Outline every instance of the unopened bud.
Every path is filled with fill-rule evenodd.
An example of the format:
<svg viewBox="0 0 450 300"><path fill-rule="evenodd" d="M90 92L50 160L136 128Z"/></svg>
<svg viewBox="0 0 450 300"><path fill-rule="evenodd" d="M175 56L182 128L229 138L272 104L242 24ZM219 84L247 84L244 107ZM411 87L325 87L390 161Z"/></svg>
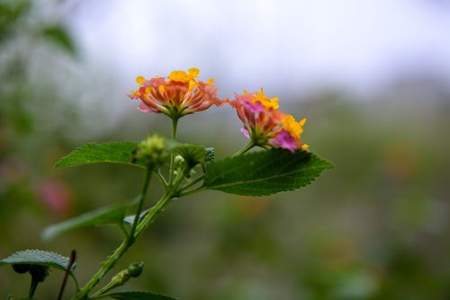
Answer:
<svg viewBox="0 0 450 300"><path fill-rule="evenodd" d="M165 160L167 158L168 154L166 150L166 144L165 140L161 137L157 135L152 135L138 144L137 148L134 154L134 160L140 161L144 163L149 166L156 166L162 164Z"/></svg>
<svg viewBox="0 0 450 300"><path fill-rule="evenodd" d="M104 294L109 291L115 288L122 286L126 283L132 278L138 277L142 273L144 265L143 261L138 263L134 263L128 266L128 268L121 271L115 275L107 285L98 292L100 294Z"/></svg>
<svg viewBox="0 0 450 300"><path fill-rule="evenodd" d="M176 155L174 161L176 167L180 167L184 165L185 161L185 159L180 155Z"/></svg>
<svg viewBox="0 0 450 300"><path fill-rule="evenodd" d="M143 261L138 263L135 263L131 264L128 268L129 273L131 277L136 277L140 276L143 271L144 265Z"/></svg>

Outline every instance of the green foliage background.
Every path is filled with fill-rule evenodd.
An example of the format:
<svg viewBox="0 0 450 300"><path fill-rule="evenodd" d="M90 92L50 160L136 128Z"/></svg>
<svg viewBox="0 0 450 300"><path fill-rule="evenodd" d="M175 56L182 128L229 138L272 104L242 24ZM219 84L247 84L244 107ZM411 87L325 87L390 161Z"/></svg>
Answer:
<svg viewBox="0 0 450 300"><path fill-rule="evenodd" d="M449 222L450 140L447 132L450 125L450 88L426 78L405 78L402 85L393 85L372 93L370 101L360 101L339 88L317 90L305 99L292 95L280 95L292 113L309 117L305 138L314 151L333 161L336 167L307 189L257 198L236 196L218 192L206 192L176 202L125 258L121 266L143 259L146 265L143 275L131 283L134 287L176 296L180 299L257 300L272 299L448 299L450 295L450 229ZM38 17L26 1L2 1L0 7L0 248L0 257L5 257L19 249L30 248L52 249L67 256L74 247L79 253L77 272L82 283L97 267L97 263L117 245L121 233L108 228L80 229L46 243L39 238L45 226L101 206L123 203L138 194L142 171L120 166L89 166L62 171L53 167L56 160L78 145L92 141L139 140L152 131L169 135L169 123L164 117L139 113L130 105L128 114L113 122L107 118L107 100L101 92L91 95L99 105L88 111L75 101L87 87L81 82L65 85L37 62L44 59L49 70L67 72L62 61L83 68L75 42L61 20L49 22ZM219 158L236 151L244 142L239 133L236 116L212 110L181 120L179 136L181 140L214 146ZM6 267L0 270L0 299L11 293L20 294L26 279ZM38 299L53 299L62 278L60 272L53 272L38 293ZM414 102L404 96L410 88L439 96ZM150 191L158 195L161 191L155 184ZM39 20L39 26L28 24L29 19ZM233 121L237 126L222 126ZM98 89L109 89L102 84Z"/></svg>

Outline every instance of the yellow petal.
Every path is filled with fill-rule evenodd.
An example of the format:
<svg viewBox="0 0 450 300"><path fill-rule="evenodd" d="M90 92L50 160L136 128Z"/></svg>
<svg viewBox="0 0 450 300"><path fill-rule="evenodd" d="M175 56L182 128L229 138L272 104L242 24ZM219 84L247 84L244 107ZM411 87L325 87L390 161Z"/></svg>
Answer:
<svg viewBox="0 0 450 300"><path fill-rule="evenodd" d="M190 78L193 79L199 76L200 70L198 68L192 67L194 68L190 68L188 71L188 73Z"/></svg>
<svg viewBox="0 0 450 300"><path fill-rule="evenodd" d="M302 127L301 126L295 119L292 115L288 115L284 117L282 121L283 128L288 131L291 135L297 138L300 137L300 136L303 131Z"/></svg>
<svg viewBox="0 0 450 300"><path fill-rule="evenodd" d="M193 88L194 88L198 86L198 83L196 81L192 80L190 80L189 82L189 86L188 88L190 92Z"/></svg>
<svg viewBox="0 0 450 300"><path fill-rule="evenodd" d="M137 76L135 80L137 84L138 83L140 85L144 84L145 80L145 79L144 77L140 75L141 76Z"/></svg>
<svg viewBox="0 0 450 300"><path fill-rule="evenodd" d="M169 79L173 81L182 82L188 82L189 78L185 71L175 70L177 71L172 71L169 75Z"/></svg>

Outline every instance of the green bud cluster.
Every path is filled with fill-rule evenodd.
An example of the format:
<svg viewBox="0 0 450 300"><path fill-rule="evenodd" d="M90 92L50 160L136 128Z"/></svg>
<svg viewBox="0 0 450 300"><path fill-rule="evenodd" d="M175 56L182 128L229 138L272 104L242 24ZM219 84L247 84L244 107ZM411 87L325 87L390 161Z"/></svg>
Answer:
<svg viewBox="0 0 450 300"><path fill-rule="evenodd" d="M166 148L166 143L165 139L157 135L152 135L139 143L135 151L133 159L142 162L148 166L153 167L161 165L166 161L169 154Z"/></svg>

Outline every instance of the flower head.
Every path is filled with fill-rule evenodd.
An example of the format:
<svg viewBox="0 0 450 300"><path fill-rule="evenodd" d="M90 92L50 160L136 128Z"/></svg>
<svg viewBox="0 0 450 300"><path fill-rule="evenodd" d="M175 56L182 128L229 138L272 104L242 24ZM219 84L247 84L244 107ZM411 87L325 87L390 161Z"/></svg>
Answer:
<svg viewBox="0 0 450 300"><path fill-rule="evenodd" d="M187 72L180 70L172 71L166 78L158 76L147 80L143 76L139 76L135 79L139 87L128 96L132 99L136 99L141 101L139 108L141 111L163 113L172 118L177 119L185 115L206 110L211 106L223 103L217 96L217 89L214 84L214 80L210 78L207 82L196 80L200 72L198 68L190 68Z"/></svg>
<svg viewBox="0 0 450 300"><path fill-rule="evenodd" d="M293 152L299 149L305 150L309 147L301 142L301 136L306 119L302 119L298 123L293 116L279 111L279 105L277 97L268 98L262 89L255 93L250 93L245 91L242 95L237 95L235 99L229 102L235 109L239 118L243 124L241 131L247 138L251 139L254 145L265 147L283 148Z"/></svg>

